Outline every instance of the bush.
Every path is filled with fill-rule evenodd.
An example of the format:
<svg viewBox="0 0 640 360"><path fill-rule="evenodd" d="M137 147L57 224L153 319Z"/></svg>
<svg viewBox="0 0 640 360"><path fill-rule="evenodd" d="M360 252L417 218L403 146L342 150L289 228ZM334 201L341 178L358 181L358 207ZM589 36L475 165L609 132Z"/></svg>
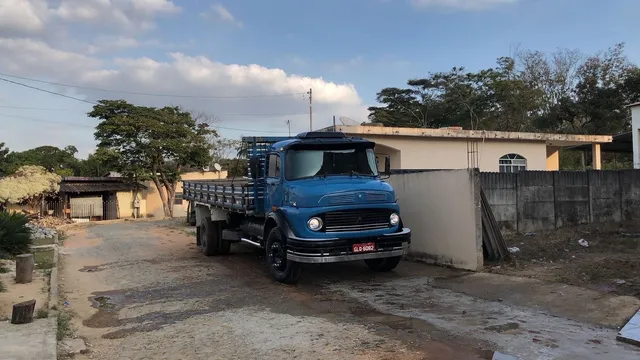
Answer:
<svg viewBox="0 0 640 360"><path fill-rule="evenodd" d="M4 252L12 255L16 255L25 253L29 253L31 242L31 233L29 229L26 225L29 220L25 215L13 212L4 212L0 214L0 253Z"/></svg>

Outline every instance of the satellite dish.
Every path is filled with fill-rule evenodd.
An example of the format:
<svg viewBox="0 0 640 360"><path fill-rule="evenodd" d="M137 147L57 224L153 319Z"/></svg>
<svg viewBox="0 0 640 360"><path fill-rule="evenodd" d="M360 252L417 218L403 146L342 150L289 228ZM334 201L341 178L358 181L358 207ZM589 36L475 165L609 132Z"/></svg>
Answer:
<svg viewBox="0 0 640 360"><path fill-rule="evenodd" d="M220 164L216 163L214 163L214 167L218 172L221 171L222 168Z"/></svg>
<svg viewBox="0 0 640 360"><path fill-rule="evenodd" d="M202 168L203 172L207 172L211 169L207 166L206 166Z"/></svg>
<svg viewBox="0 0 640 360"><path fill-rule="evenodd" d="M348 117L344 116L340 116L339 119L339 120L343 125L348 126L356 126L360 125L360 123Z"/></svg>

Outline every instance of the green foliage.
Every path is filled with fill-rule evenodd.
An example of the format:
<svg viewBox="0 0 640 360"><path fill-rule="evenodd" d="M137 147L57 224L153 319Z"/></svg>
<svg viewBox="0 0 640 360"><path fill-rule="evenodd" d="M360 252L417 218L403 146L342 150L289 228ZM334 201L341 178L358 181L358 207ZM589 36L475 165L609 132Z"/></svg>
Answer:
<svg viewBox="0 0 640 360"><path fill-rule="evenodd" d="M630 117L625 105L640 100L640 69L629 62L624 54L624 44L618 44L608 50L588 57L576 50L559 50L549 55L534 51L519 51L516 56L499 58L495 67L474 72L467 72L463 67L455 67L450 71L429 74L426 78L408 80L406 88L384 88L377 95L377 101L383 106L369 107L371 123L402 127L440 127L456 125L469 129L596 134L613 134L628 130Z"/></svg>
<svg viewBox="0 0 640 360"><path fill-rule="evenodd" d="M36 313L36 317L37 319L41 319L48 318L49 316L49 310L45 308L39 308Z"/></svg>
<svg viewBox="0 0 640 360"><path fill-rule="evenodd" d="M13 212L0 212L0 251L12 255L17 255L29 252L29 247L31 244L31 235L30 231L26 225L28 223L28 219L25 215Z"/></svg>
<svg viewBox="0 0 640 360"><path fill-rule="evenodd" d="M0 293L8 291L7 290L7 289L3 282L0 279Z"/></svg>
<svg viewBox="0 0 640 360"><path fill-rule="evenodd" d="M41 146L21 152L11 152L7 154L4 161L5 165L0 169L7 174L11 174L15 172L22 166L29 165L41 166L51 172L54 172L62 176L71 176L75 174L81 161L74 157L78 150L73 146L68 146L63 149L58 148L54 146Z"/></svg>
<svg viewBox="0 0 640 360"><path fill-rule="evenodd" d="M8 174L7 167L8 165L7 156L10 152L10 150L6 147L4 142L0 142L0 177L4 176Z"/></svg>
<svg viewBox="0 0 640 360"><path fill-rule="evenodd" d="M57 320L57 326L56 337L57 341L61 341L66 338L73 337L75 330L72 325L72 316L69 312L65 311L61 311L58 315Z"/></svg>
<svg viewBox="0 0 640 360"><path fill-rule="evenodd" d="M248 175L247 166L247 160L244 158L235 158L231 159L219 159L218 163L221 165L223 170L227 170L229 177L242 177Z"/></svg>
<svg viewBox="0 0 640 360"><path fill-rule="evenodd" d="M152 180L158 188L166 217L173 217L173 202L168 200L174 197L176 183L181 173L191 168L201 168L211 163L211 145L206 139L216 132L208 128L208 124L196 121L191 113L184 111L178 107L168 107L160 108L136 106L122 100L101 100L87 116L101 120L93 134L98 142L98 149L104 153L114 155L115 170L132 179L139 180Z"/></svg>

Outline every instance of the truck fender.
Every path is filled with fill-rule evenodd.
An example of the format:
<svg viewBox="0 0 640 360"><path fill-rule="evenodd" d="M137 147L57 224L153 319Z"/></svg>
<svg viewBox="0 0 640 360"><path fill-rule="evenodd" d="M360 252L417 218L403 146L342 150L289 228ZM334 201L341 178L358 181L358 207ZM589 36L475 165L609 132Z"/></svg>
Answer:
<svg viewBox="0 0 640 360"><path fill-rule="evenodd" d="M288 238L291 231L285 216L282 212L270 212L266 217L263 229L264 229L264 234L263 238L266 244L266 241L269 233L274 227L278 227L282 232L283 238L286 239Z"/></svg>

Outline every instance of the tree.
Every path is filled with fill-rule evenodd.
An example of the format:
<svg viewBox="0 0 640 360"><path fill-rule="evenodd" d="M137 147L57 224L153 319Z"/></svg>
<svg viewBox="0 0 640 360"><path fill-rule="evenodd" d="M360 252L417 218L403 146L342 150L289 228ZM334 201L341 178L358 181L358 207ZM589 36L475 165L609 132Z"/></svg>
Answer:
<svg viewBox="0 0 640 360"><path fill-rule="evenodd" d="M55 195L59 190L59 185L61 180L61 176L52 172L47 171L44 167L40 166L27 165L21 167L13 174L0 180L0 203L8 203L24 205L28 205L34 212L38 207L46 195Z"/></svg>
<svg viewBox="0 0 640 360"><path fill-rule="evenodd" d="M79 164L79 160L74 157L78 150L73 146L68 146L63 149L53 146L41 146L21 152L11 152L6 155L6 163L4 170L8 173L12 173L16 171L21 167L27 165L32 165L41 166L48 170L56 173L62 176L71 176L75 174Z"/></svg>
<svg viewBox="0 0 640 360"><path fill-rule="evenodd" d="M176 107L153 108L133 105L123 100L101 100L87 115L100 120L94 135L98 143L98 150L118 154L116 171L135 181L151 180L158 190L166 217L173 217L173 199L175 195L175 187L181 173L190 168L207 166L211 160L211 147L206 138L215 132L210 129L207 123L197 122L191 114Z"/></svg>
<svg viewBox="0 0 640 360"><path fill-rule="evenodd" d="M238 150L242 145L242 141L224 138L217 138L212 141L212 163L219 162L223 159L230 159L237 155Z"/></svg>
<svg viewBox="0 0 640 360"><path fill-rule="evenodd" d="M0 177L1 177L7 174L6 169L7 164L8 166L7 160L7 156L10 152L10 150L6 147L4 142L0 142Z"/></svg>

